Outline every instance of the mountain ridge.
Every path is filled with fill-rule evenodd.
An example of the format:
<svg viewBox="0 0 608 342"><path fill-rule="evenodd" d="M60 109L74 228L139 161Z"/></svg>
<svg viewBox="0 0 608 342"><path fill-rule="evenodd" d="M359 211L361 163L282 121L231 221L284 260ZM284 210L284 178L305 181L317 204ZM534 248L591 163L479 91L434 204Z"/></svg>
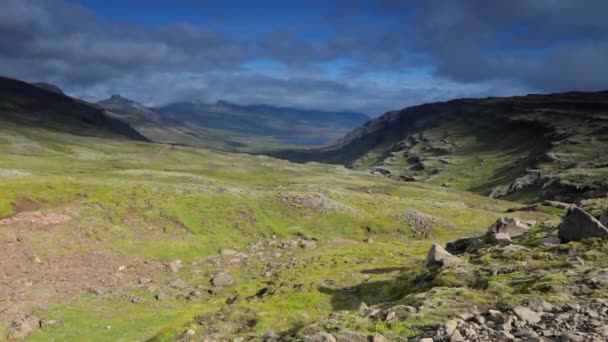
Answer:
<svg viewBox="0 0 608 342"><path fill-rule="evenodd" d="M473 99L460 99L419 105L389 112L366 123L329 146L314 149L282 151L272 155L299 162L315 161L346 165L353 168L367 169L402 180L420 180L447 186L454 185L460 188L498 197L518 196L532 189L543 190L540 199L572 199L602 196L608 188L596 174L604 171L601 151L607 150L608 114L608 91L588 92L573 92ZM576 189L576 195L568 194L564 187ZM484 173L481 177L471 169ZM579 146L577 151L571 146Z"/></svg>
<svg viewBox="0 0 608 342"><path fill-rule="evenodd" d="M106 137L107 136L146 141L147 139L136 131L128 124L116 118L107 115L104 111L92 104L65 95L55 89L49 89L38 84L32 84L18 80L4 77L0 77L0 120L6 123L34 126L75 134Z"/></svg>

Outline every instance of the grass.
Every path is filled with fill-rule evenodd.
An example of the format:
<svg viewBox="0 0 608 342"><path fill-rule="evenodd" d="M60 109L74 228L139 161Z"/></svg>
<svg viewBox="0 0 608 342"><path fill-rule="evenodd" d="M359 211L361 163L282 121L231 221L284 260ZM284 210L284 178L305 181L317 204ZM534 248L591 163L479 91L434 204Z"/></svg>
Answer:
<svg viewBox="0 0 608 342"><path fill-rule="evenodd" d="M76 136L37 129L16 127L0 128L0 170L19 170L19 173L0 172L0 217L10 216L20 211L35 209L64 212L73 217L71 222L32 233L34 251L43 257L77 255L93 249L101 249L119 257L165 262L181 259L185 265L178 275L190 284L207 286L207 275L216 270L204 260L218 255L219 248L232 248L243 251L257 239L309 237L318 241L319 249L295 252L299 263L295 268L282 270L273 278L263 277L264 262L245 268L234 266L229 269L238 279L237 285L218 295L192 301L171 297L162 302L154 301L153 293L140 289L128 289L110 298L87 295L76 296L67 301L52 302L48 307L34 310L40 317L62 321L60 325L37 331L32 337L32 341L169 340L192 326L200 335L209 332L194 322L196 316L212 316L227 309L226 335L258 336L270 330L285 332L313 323L333 312L353 312L362 300L370 304L401 300L413 293L412 279L402 275L422 273L422 262L431 244L481 232L507 209L518 205L430 184L403 183L332 165L300 165L267 157L228 153L184 147ZM440 218L429 239L415 238L401 215L409 207ZM338 205L320 210L282 200L280 195L287 192L313 198L318 194ZM390 328L405 336L413 335L419 325L440 320L445 315L430 315ZM533 213L516 213L523 219L555 219L554 213ZM385 331L388 327L360 322L353 327L363 331ZM263 287L273 288L273 294L256 300L242 300L255 295ZM254 322L247 330L233 332L229 324L238 325L246 321ZM176 275L155 274L155 281L162 285ZM145 298L144 304L132 304L128 300L133 294ZM370 232L376 241L371 244L360 243ZM473 302L478 293L468 291L463 298ZM228 306L226 300L237 295L241 299ZM37 149L22 149L23 144L37 145ZM338 239L355 241L348 244L337 243Z"/></svg>

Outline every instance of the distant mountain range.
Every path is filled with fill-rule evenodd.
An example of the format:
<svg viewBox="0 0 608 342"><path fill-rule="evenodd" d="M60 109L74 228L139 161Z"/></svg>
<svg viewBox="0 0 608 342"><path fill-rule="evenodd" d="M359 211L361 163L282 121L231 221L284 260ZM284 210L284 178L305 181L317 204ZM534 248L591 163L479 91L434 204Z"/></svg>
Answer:
<svg viewBox="0 0 608 342"><path fill-rule="evenodd" d="M360 113L305 110L264 105L243 106L222 101L212 104L197 102L178 102L155 108L148 108L136 102L114 94L109 99L98 102L99 105L129 123L152 140L165 142L180 143L197 146L213 147L230 150L262 150L294 145L319 146L337 139L367 121L369 117Z"/></svg>

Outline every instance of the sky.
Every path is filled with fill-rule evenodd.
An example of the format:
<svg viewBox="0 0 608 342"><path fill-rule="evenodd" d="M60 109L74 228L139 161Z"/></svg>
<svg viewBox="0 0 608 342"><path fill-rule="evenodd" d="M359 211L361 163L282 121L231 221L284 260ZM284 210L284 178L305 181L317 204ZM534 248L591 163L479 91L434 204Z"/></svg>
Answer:
<svg viewBox="0 0 608 342"><path fill-rule="evenodd" d="M311 109L357 111L376 117L386 111L422 103L462 97L479 97L576 90L608 90L608 0L521 0L499 1L473 0L250 0L246 1L226 0L0 0L0 75L31 81L44 81L58 85L68 94L92 101L119 94L151 106L177 101L210 101L225 100L241 104L266 104Z"/></svg>

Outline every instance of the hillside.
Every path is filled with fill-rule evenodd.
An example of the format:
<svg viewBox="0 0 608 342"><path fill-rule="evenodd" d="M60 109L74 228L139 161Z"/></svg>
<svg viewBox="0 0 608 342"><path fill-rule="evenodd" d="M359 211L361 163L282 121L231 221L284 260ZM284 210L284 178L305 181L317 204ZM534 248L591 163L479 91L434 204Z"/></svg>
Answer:
<svg viewBox="0 0 608 342"><path fill-rule="evenodd" d="M125 139L117 134L84 135L74 127L88 128L73 115L47 117L43 124L14 120L0 128L0 255L3 274L0 283L0 340L135 341L259 340L264 341L388 341L471 340L489 341L544 336L548 341L572 338L604 339L608 334L601 323L608 318L606 245L608 216L606 201L581 201L581 210L564 203L548 202L533 208L456 189L418 182L405 182L331 164L298 164L268 157ZM529 138L536 127L514 120L512 137ZM73 100L63 111L68 114L88 104ZM538 145L552 137L544 127ZM36 111L29 113L24 105L25 118L36 117ZM130 104L147 118L147 111ZM459 120L453 119L451 127L460 127Z"/></svg>
<svg viewBox="0 0 608 342"><path fill-rule="evenodd" d="M219 100L216 104L210 104L190 102L182 102L170 104L154 109L172 119L194 124L211 129L228 132L233 132L238 135L266 137L272 138L283 144L294 145L322 145L338 138L367 121L369 118L363 114L357 113L307 110L261 105L242 106Z"/></svg>
<svg viewBox="0 0 608 342"><path fill-rule="evenodd" d="M47 128L58 131L89 136L106 137L117 137L140 140L147 140L125 122L109 116L102 110L90 104L64 95L54 90L48 90L43 86L35 85L12 79L0 77L0 122L7 127L14 125Z"/></svg>
<svg viewBox="0 0 608 342"><path fill-rule="evenodd" d="M229 151L260 152L298 146L318 146L336 139L360 125L368 119L365 115L356 113L314 111L268 106L240 106L221 101L213 105L189 102L173 103L157 108L148 108L139 103L118 95L113 96L97 104L119 118L129 123L145 136L154 141L159 142L211 148Z"/></svg>
<svg viewBox="0 0 608 342"><path fill-rule="evenodd" d="M398 179L422 181L476 192L486 195L531 201L537 198L571 200L604 196L608 188L605 177L608 173L608 160L605 156L608 146L608 92L585 93L580 91L560 94L518 96L506 98L462 99L445 102L426 104L388 113L367 123L330 146L318 149L280 152L275 155L297 161L320 161L347 165L354 168L370 170Z"/></svg>

